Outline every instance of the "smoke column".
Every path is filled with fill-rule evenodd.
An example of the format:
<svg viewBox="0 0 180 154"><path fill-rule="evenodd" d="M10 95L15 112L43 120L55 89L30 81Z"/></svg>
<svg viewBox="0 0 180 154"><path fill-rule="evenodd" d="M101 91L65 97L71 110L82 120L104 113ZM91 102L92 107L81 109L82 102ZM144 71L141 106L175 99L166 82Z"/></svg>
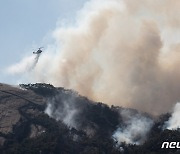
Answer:
<svg viewBox="0 0 180 154"><path fill-rule="evenodd" d="M136 114L134 115L130 112L132 111L124 110L120 112L122 119L123 119L126 126L121 127L117 129L113 135L113 138L117 141L119 145L123 142L125 142L127 144L135 144L139 145L143 143L145 141L146 137L150 130L153 124L153 120L144 116L140 114Z"/></svg>
<svg viewBox="0 0 180 154"><path fill-rule="evenodd" d="M174 130L180 128L180 117L179 119L180 115L180 103L177 103L174 107L172 115L169 120L165 123L165 126L166 128L171 130L174 129Z"/></svg>
<svg viewBox="0 0 180 154"><path fill-rule="evenodd" d="M69 127L73 127L77 129L78 129L78 125L75 119L75 118L78 114L79 112L78 108L74 106L74 98L72 96L68 98L64 99L62 99L62 97L57 95L56 97L52 98L52 100L49 100L49 103L45 111L45 113L49 115L51 117L57 120L58 121L60 120ZM61 101L63 102L60 102Z"/></svg>
<svg viewBox="0 0 180 154"><path fill-rule="evenodd" d="M110 105L112 104L126 107L130 107L155 114L166 112L172 107L174 103L180 100L180 73L179 69L180 63L180 37L179 33L180 19L180 0L173 0L143 0L135 1L133 0L89 0L77 14L76 22L73 26L59 27L52 33L56 43L50 45L55 47L45 49L47 53L39 59L39 61L30 76L29 82L47 82L59 86L76 90L81 94L86 96L96 101L101 101Z"/></svg>

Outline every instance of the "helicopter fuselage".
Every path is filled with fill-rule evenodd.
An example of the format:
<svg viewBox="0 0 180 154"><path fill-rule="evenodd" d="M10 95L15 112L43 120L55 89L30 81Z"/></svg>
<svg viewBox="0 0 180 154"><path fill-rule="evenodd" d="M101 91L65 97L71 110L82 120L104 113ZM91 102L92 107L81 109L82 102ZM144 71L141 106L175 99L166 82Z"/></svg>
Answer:
<svg viewBox="0 0 180 154"><path fill-rule="evenodd" d="M42 53L42 50L39 49L38 51L32 53L34 54L38 54Z"/></svg>

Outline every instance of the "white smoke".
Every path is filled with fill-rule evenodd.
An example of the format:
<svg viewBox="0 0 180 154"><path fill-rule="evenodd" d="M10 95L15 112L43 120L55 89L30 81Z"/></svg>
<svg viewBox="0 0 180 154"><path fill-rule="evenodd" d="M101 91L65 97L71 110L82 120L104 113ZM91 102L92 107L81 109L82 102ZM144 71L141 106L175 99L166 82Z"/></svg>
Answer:
<svg viewBox="0 0 180 154"><path fill-rule="evenodd" d="M14 75L18 74L22 74L26 73L30 71L35 67L37 63L39 58L39 54L37 54L35 55L29 56L24 58L19 62L9 67L8 67L6 72L9 74Z"/></svg>
<svg viewBox="0 0 180 154"><path fill-rule="evenodd" d="M113 138L117 141L120 146L122 142L125 142L127 144L134 144L138 145L143 143L145 140L147 135L151 128L153 124L153 120L152 120L149 118L143 116L139 114L135 115L132 115L129 111L125 110L121 112L121 116L122 116L124 123L125 121L125 126L120 127L117 129L113 135Z"/></svg>
<svg viewBox="0 0 180 154"><path fill-rule="evenodd" d="M165 127L170 130L174 130L180 128L180 103L177 103L174 107L172 115L169 120L165 123Z"/></svg>
<svg viewBox="0 0 180 154"><path fill-rule="evenodd" d="M69 96L69 98L60 100L60 96L58 96L54 97L51 101L50 99L47 107L45 111L45 113L49 115L51 117L57 120L57 121L61 121L65 124L70 127L77 128L78 128L78 125L75 120L76 116L79 112L77 108L73 105L74 103L72 102L74 102L73 98Z"/></svg>

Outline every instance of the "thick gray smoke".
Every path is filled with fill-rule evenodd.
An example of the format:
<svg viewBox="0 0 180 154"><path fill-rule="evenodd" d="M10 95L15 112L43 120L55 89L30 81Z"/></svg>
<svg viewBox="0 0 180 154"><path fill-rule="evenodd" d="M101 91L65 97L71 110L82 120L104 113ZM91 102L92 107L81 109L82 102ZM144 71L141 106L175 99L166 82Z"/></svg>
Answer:
<svg viewBox="0 0 180 154"><path fill-rule="evenodd" d="M121 110L121 118L122 116L124 123L125 121L125 126L119 127L115 132L113 135L113 138L117 141L119 145L123 142L127 143L128 144L137 144L137 145L141 144L145 141L146 137L146 136L150 130L153 124L153 120L149 118L145 117L144 116L140 114L132 115L132 113L131 112L127 110L123 110L122 112Z"/></svg>
<svg viewBox="0 0 180 154"><path fill-rule="evenodd" d="M91 0L84 5L77 15L75 26L59 27L53 33L55 41L53 49L44 49L48 52L38 60L39 61L32 73L31 72L29 82L48 82L58 86L62 86L76 90L81 94L87 96L91 99L104 102L108 104L113 104L126 107L131 107L155 114L166 112L172 107L174 103L180 100L180 73L179 69L180 63L180 39L179 31L180 21L179 17L180 13L180 1L178 0L147 0Z"/></svg>

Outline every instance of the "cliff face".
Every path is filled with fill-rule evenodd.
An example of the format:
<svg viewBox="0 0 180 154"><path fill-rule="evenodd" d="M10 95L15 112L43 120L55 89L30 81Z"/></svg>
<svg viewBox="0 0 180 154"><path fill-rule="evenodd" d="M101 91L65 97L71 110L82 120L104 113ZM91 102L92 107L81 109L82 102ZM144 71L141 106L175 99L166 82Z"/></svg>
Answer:
<svg viewBox="0 0 180 154"><path fill-rule="evenodd" d="M180 132L178 131L163 130L162 127L164 123L168 119L170 115L166 114L156 118L146 113L140 113L145 117L153 120L153 125L145 141L142 145L127 144L123 143L119 146L116 140L112 137L117 128L126 128L128 116L126 120L122 115L118 114L123 111L128 111L130 117L139 115L138 110L129 109L125 109L121 107L115 107L113 106L109 107L103 103L91 101L85 97L80 96L78 93L72 90L67 90L63 88L56 88L48 84L34 84L22 85L15 87L3 84L0 84L0 149L1 153L18 153L22 154L26 153L41 153L45 154L54 153L85 153L89 153L93 154L98 153L152 153L179 153L178 149L168 150L170 149L161 149L161 145L163 141L178 141L180 137ZM141 134L134 137L137 141Z"/></svg>

